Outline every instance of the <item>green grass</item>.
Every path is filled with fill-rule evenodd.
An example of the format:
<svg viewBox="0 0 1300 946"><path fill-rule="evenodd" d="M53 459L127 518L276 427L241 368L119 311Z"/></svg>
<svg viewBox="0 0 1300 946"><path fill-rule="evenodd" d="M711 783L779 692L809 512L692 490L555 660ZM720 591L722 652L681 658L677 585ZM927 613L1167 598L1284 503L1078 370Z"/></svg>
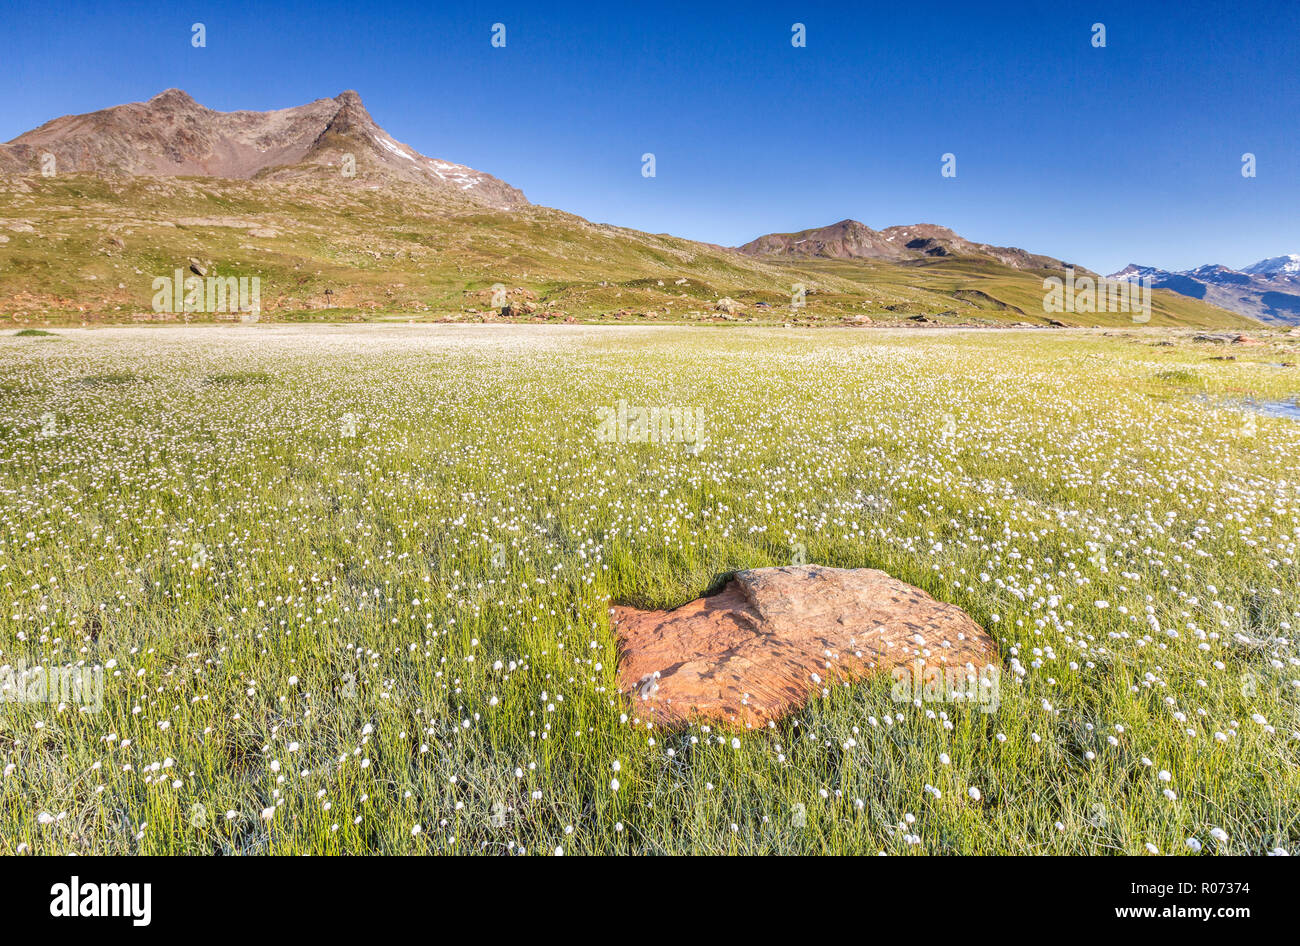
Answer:
<svg viewBox="0 0 1300 946"><path fill-rule="evenodd" d="M15 337L55 337L56 333L44 330L28 328L20 330L14 333Z"/></svg>
<svg viewBox="0 0 1300 946"><path fill-rule="evenodd" d="M117 372L88 375L78 379L78 383L87 387L112 387L133 384L146 379L129 372Z"/></svg>
<svg viewBox="0 0 1300 946"><path fill-rule="evenodd" d="M221 386L261 385L270 383L273 379L272 375L264 371L239 371L206 376L204 380L207 384Z"/></svg>
<svg viewBox="0 0 1300 946"><path fill-rule="evenodd" d="M246 181L190 178L106 180L77 175L0 180L0 216L28 222L32 230L12 233L0 279L0 320L104 323L152 320L153 281L200 257L210 274L260 278L264 321L325 322L394 319L477 321L500 319L489 298L474 295L497 284L535 292L539 309L583 321L659 324L720 321L833 325L862 317L895 322L920 314L950 323L1047 325L1051 318L1082 326L1134 327L1129 314L1050 314L1043 311L1043 272L1014 270L986 259L945 259L897 265L874 261L761 259L681 238L595 223L543 206L503 214L400 184L372 190L362 176L350 183ZM1258 329L1257 322L1161 289L1154 294L1151 324ZM725 296L743 308L726 318L714 307ZM799 283L809 291L803 306L792 311L792 288ZM250 237L256 228L274 229L276 237ZM194 314L177 320L212 321L216 316Z"/></svg>
<svg viewBox="0 0 1300 946"><path fill-rule="evenodd" d="M58 349L12 348L0 367L0 666L15 668L103 667L103 703L0 702L0 852L9 853L652 853L1144 853L1186 853L1192 837L1209 853L1255 853L1300 845L1297 655L1300 427L1263 416L1247 425L1234 400L1295 395L1300 376L1255 348L1235 362L1209 362L1202 347L1078 334L568 328L247 327L69 330ZM953 703L896 701L889 678L834 689L766 731L648 730L616 687L617 646L606 616L611 600L666 607L692 599L738 568L790 563L801 545L813 563L883 569L965 609L996 636L1002 670L996 711ZM595 408L618 401L705 408L706 448L595 442Z"/></svg>

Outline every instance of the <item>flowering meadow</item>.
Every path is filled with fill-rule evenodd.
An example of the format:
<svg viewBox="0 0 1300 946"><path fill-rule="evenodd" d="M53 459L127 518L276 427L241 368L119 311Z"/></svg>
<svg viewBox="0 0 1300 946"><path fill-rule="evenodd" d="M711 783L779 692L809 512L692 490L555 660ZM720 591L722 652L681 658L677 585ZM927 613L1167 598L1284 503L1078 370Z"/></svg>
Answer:
<svg viewBox="0 0 1300 946"><path fill-rule="evenodd" d="M0 852L191 854L486 853L1282 854L1300 849L1300 422L1249 408L1300 391L1300 370L1250 356L1218 361L1180 333L511 326L231 326L85 329L0 338ZM800 712L762 730L652 728L617 686L611 603L670 608L716 589L734 569L806 562L883 569L967 610L998 642L997 700L972 703L900 687L888 674L851 686L826 678ZM598 422L631 404L696 419L697 438L598 436ZM70 676L97 686L52 687Z"/></svg>

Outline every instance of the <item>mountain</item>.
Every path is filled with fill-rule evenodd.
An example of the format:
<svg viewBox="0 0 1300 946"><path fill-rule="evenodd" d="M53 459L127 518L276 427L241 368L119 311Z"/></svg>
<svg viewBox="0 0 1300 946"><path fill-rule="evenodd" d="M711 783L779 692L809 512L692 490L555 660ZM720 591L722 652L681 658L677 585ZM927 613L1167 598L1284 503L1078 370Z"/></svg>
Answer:
<svg viewBox="0 0 1300 946"><path fill-rule="evenodd" d="M220 112L204 107L182 90L170 89L144 102L121 105L91 113L57 118L0 146L0 172L39 171L42 153L54 154L57 173L86 172L98 175L189 176L246 179L344 175L346 154L353 155L356 178L406 181L449 193L457 193L501 210L528 204L523 193L486 173L426 156L395 140L374 122L355 90L296 107L265 112L248 111Z"/></svg>
<svg viewBox="0 0 1300 946"><path fill-rule="evenodd" d="M761 236L737 249L752 256L782 256L839 259L872 259L900 262L958 256L987 258L1015 269L1063 270L1070 265L1052 257L1034 254L1018 248L997 246L969 241L947 228L930 224L891 227L877 231L856 220L847 219L828 226L791 233L774 233ZM1081 274L1091 274L1088 270L1078 266L1072 267Z"/></svg>
<svg viewBox="0 0 1300 946"><path fill-rule="evenodd" d="M1149 277L1154 288L1164 288L1261 321L1282 324L1300 324L1300 255L1292 254L1263 260L1238 270L1215 264L1204 265L1188 271L1173 272L1153 267L1131 264L1107 278L1115 280L1133 280Z"/></svg>
<svg viewBox="0 0 1300 946"><path fill-rule="evenodd" d="M1300 274L1300 254L1289 254L1282 256L1269 258L1243 268L1242 272L1250 274L1267 276L1290 275Z"/></svg>
<svg viewBox="0 0 1300 946"><path fill-rule="evenodd" d="M857 325L1071 325L1133 327L1128 313L1050 313L1044 310L1044 276L1065 265L1050 257L968 241L944 227L922 225L875 231L851 220L804 234L770 235L741 250L599 223L528 202L518 190L486 173L419 154L378 127L354 91L272 112L210 110L177 89L149 100L49 122L0 148L0 261L0 323L206 320L240 318L205 302L190 313L155 304L158 279L170 286L176 272L259 281L261 315L274 320L588 320L643 324L670 322L749 322ZM1251 320L1163 289L1153 294L1151 324L1248 329ZM52 175L42 174L45 151L56 156Z"/></svg>

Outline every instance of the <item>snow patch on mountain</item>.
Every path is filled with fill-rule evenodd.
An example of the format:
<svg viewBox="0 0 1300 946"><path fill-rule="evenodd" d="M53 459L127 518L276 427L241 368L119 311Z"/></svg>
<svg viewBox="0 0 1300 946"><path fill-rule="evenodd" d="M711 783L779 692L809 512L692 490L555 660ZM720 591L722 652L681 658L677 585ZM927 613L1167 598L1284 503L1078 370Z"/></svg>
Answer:
<svg viewBox="0 0 1300 946"><path fill-rule="evenodd" d="M1276 275L1280 274L1291 275L1300 274L1300 254L1288 254L1263 260L1243 268L1241 272L1257 275Z"/></svg>
<svg viewBox="0 0 1300 946"><path fill-rule="evenodd" d="M401 158L414 162L416 159L405 151L393 140L384 136L373 136L375 141L382 147Z"/></svg>
<svg viewBox="0 0 1300 946"><path fill-rule="evenodd" d="M1170 290L1266 322L1285 324L1300 324L1300 255L1291 254L1263 260L1239 270L1216 264L1207 264L1183 272L1173 272L1154 267L1131 264L1106 278L1116 281L1135 281L1139 279L1150 279L1154 288Z"/></svg>

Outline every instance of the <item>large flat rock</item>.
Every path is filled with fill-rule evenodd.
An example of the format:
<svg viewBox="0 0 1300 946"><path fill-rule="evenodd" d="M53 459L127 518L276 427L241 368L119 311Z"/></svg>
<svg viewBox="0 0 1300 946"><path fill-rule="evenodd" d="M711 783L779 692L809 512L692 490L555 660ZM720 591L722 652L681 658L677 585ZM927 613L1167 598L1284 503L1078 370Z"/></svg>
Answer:
<svg viewBox="0 0 1300 946"><path fill-rule="evenodd" d="M619 688L633 700L637 714L663 726L703 721L745 727L759 726L795 710L825 686L862 678L920 660L928 667L980 669L995 660L996 648L989 634L958 607L937 600L921 590L874 569L844 569L807 565L738 571L720 594L697 599L671 611L644 611L616 605L610 613L620 643Z"/></svg>

